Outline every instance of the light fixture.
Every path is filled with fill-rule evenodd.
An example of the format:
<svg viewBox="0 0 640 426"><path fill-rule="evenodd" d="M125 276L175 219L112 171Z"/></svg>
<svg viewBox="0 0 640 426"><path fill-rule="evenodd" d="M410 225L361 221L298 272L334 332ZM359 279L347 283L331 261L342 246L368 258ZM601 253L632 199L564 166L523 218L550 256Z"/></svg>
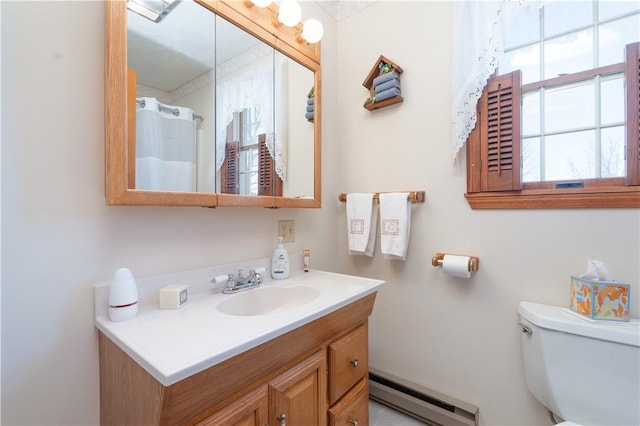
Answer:
<svg viewBox="0 0 640 426"><path fill-rule="evenodd" d="M277 20L284 25L289 27L293 27L297 25L300 21L302 12L299 4L294 0L283 0L280 4L277 15Z"/></svg>
<svg viewBox="0 0 640 426"><path fill-rule="evenodd" d="M303 39L309 43L316 43L320 41L323 36L323 27L322 23L318 20L314 18L310 18L304 22L301 34L302 39Z"/></svg>
<svg viewBox="0 0 640 426"><path fill-rule="evenodd" d="M160 22L179 2L175 0L127 0L127 8L132 11L156 23Z"/></svg>

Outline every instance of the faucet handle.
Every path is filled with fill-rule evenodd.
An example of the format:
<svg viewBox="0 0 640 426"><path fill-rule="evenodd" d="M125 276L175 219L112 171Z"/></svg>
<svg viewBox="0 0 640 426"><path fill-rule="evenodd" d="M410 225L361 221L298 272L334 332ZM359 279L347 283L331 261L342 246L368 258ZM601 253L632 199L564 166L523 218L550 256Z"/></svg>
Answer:
<svg viewBox="0 0 640 426"><path fill-rule="evenodd" d="M252 269L249 273L251 277L252 279L253 277L254 282L259 285L260 284L263 282L262 277L260 274L261 273L256 272L256 270Z"/></svg>

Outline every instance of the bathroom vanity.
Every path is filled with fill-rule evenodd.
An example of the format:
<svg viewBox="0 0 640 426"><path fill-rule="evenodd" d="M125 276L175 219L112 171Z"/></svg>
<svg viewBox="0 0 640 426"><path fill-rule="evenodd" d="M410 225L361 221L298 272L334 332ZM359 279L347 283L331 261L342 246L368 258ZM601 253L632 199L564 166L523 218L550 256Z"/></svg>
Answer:
<svg viewBox="0 0 640 426"><path fill-rule="evenodd" d="M288 280L266 282L259 288L232 295L209 292L197 295L181 310L161 310L152 304L141 307L137 318L126 322L112 322L97 310L96 325L99 331L101 424L134 425L144 424L259 425L309 425L368 424L368 318L372 311L377 290L383 281L316 271L294 272ZM280 302L274 302L269 295L278 293ZM270 300L267 308L255 301ZM235 306L236 314L229 314L229 306ZM281 294L293 294L290 301Z"/></svg>

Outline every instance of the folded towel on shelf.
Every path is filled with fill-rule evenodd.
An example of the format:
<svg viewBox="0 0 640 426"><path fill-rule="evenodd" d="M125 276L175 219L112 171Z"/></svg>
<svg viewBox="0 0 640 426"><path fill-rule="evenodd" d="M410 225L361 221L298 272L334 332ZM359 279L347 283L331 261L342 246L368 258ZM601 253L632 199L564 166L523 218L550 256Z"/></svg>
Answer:
<svg viewBox="0 0 640 426"><path fill-rule="evenodd" d="M390 259L405 260L406 257L409 239L411 214L411 201L409 200L408 193L382 193L379 197L380 206L381 250L385 258Z"/></svg>
<svg viewBox="0 0 640 426"><path fill-rule="evenodd" d="M391 80L397 78L398 76L397 72L393 71L381 74L373 80L373 85L376 86L389 80Z"/></svg>
<svg viewBox="0 0 640 426"><path fill-rule="evenodd" d="M395 87L393 87L375 95L375 102L378 102L400 95L400 89Z"/></svg>
<svg viewBox="0 0 640 426"><path fill-rule="evenodd" d="M355 193L346 195L346 207L347 225L349 254L354 255L363 255L372 257L375 245L377 221L378 207L374 202L372 193Z"/></svg>
<svg viewBox="0 0 640 426"><path fill-rule="evenodd" d="M400 83L398 79L397 78L395 79L389 80L380 84L375 86L374 90L376 94L380 93L388 89L396 87L396 88L400 88Z"/></svg>
<svg viewBox="0 0 640 426"><path fill-rule="evenodd" d="M315 101L315 97L309 97L311 98L307 98L307 104L310 105L314 105Z"/></svg>
<svg viewBox="0 0 640 426"><path fill-rule="evenodd" d="M314 111L310 111L312 112L306 112L305 114L305 118L308 120L313 120L314 118Z"/></svg>
<svg viewBox="0 0 640 426"><path fill-rule="evenodd" d="M314 105L307 105L306 110L308 112L313 112L314 110Z"/></svg>

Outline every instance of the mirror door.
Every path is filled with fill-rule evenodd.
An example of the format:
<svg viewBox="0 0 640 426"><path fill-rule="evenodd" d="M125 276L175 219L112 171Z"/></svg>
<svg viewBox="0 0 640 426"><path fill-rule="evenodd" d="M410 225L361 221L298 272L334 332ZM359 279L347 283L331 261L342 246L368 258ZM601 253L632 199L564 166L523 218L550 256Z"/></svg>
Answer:
<svg viewBox="0 0 640 426"><path fill-rule="evenodd" d="M320 83L319 46L311 48L298 42L289 29L274 28L265 12L273 13L272 9L249 8L242 3L219 0L214 2L184 0L175 3L170 13L155 22L128 10L124 1L106 2L106 192L108 204L293 207L320 207Z"/></svg>

